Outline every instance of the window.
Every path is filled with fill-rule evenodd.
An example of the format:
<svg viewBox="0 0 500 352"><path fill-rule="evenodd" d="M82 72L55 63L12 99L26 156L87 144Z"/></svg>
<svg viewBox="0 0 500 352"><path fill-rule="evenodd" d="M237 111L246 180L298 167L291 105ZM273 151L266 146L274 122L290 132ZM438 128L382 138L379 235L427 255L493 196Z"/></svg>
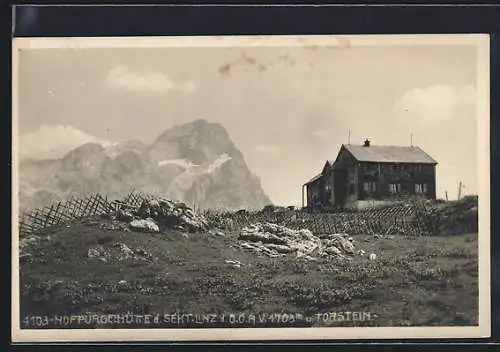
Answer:
<svg viewBox="0 0 500 352"><path fill-rule="evenodd" d="M389 192L392 193L396 193L401 191L401 184L389 184Z"/></svg>
<svg viewBox="0 0 500 352"><path fill-rule="evenodd" d="M364 185L364 192L367 193L371 193L376 191L376 183L374 182L365 182Z"/></svg>
<svg viewBox="0 0 500 352"><path fill-rule="evenodd" d="M423 184L415 184L415 193L427 193L427 184L425 183Z"/></svg>

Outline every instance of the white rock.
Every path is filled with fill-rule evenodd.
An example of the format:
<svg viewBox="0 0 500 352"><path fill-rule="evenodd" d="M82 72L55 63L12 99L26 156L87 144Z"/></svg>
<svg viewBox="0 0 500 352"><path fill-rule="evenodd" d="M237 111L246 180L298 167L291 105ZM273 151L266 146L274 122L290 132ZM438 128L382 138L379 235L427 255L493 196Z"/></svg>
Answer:
<svg viewBox="0 0 500 352"><path fill-rule="evenodd" d="M158 225L151 219L150 218L146 219L134 220L129 224L131 228L142 231L151 232L159 232L159 228Z"/></svg>
<svg viewBox="0 0 500 352"><path fill-rule="evenodd" d="M326 250L325 251L330 254L339 255L343 254L342 253L341 250L334 246L333 246L326 248Z"/></svg>
<svg viewBox="0 0 500 352"><path fill-rule="evenodd" d="M120 254L119 260L126 260L126 259L135 257L135 254L133 250L131 249L126 245L122 243L119 243L115 245L115 246L120 248L121 256Z"/></svg>
<svg viewBox="0 0 500 352"><path fill-rule="evenodd" d="M305 239L312 239L314 236L312 232L310 230L306 229L301 229L299 232L302 238Z"/></svg>
<svg viewBox="0 0 500 352"><path fill-rule="evenodd" d="M152 199L148 201L148 205L151 207L159 207L160 205L159 201L154 199Z"/></svg>
<svg viewBox="0 0 500 352"><path fill-rule="evenodd" d="M102 253L103 255L103 251L102 247L97 247L95 248L90 248L89 247L87 256L90 258L95 257L101 257Z"/></svg>
<svg viewBox="0 0 500 352"><path fill-rule="evenodd" d="M242 266L243 264L237 260L225 260L225 263L228 264L233 265L231 266L236 267L238 268Z"/></svg>
<svg viewBox="0 0 500 352"><path fill-rule="evenodd" d="M371 253L369 256L369 260L376 260L377 257L375 253Z"/></svg>

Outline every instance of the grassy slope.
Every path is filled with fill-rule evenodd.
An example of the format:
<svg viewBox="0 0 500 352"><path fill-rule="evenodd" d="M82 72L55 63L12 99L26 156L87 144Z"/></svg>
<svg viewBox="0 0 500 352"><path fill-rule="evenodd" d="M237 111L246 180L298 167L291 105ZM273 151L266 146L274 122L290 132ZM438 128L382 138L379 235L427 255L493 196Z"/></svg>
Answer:
<svg viewBox="0 0 500 352"><path fill-rule="evenodd" d="M476 233L452 237L432 237L380 239L362 235L354 236L357 248L378 254L375 261L368 260L366 256L357 256L350 262L324 258L316 262L291 257L283 258L270 258L237 248L235 236L187 235L173 232L152 235L130 232L108 231L82 224L75 224L70 227L52 230L49 240L41 241L34 253L32 263L21 263L20 281L21 295L21 318L30 315L76 314L86 312L111 314L133 312L143 314L188 313L197 314L250 313L299 313L310 317L316 313L350 311L370 311L373 319L360 322L329 322L338 326L354 326L476 325L478 315L477 250ZM104 263L96 258L87 258L87 250L99 243L109 247L114 242L124 243L131 248L142 247L159 259L152 263L132 259ZM227 264L224 260L237 260L244 264L238 268ZM326 323L304 321L294 326L322 325ZM127 280L127 285L117 284L121 280Z"/></svg>

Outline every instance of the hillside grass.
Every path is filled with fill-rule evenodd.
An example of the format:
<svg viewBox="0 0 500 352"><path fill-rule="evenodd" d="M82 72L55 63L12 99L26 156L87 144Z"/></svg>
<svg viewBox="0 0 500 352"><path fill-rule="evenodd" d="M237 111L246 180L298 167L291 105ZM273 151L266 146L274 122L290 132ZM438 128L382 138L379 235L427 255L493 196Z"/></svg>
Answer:
<svg viewBox="0 0 500 352"><path fill-rule="evenodd" d="M206 327L326 326L469 326L478 324L478 262L477 237L475 233L456 236L374 238L367 235L354 236L356 248L366 250L366 256L356 255L350 262L326 257L312 261L291 257L271 258L238 248L236 233L220 237L207 234L184 234L177 232L150 235L142 233L102 230L90 224L73 224L43 234L43 238L32 251L32 261L20 263L20 306L21 327L27 328L24 318L30 316L76 315L85 313L100 314L125 314L130 312L163 316L178 313L190 314L245 315L245 322L229 324L225 322L209 323ZM99 245L111 247L114 242L124 243L131 248L141 247L157 259L151 262L132 259L105 262L87 256L88 249ZM339 321L339 312L360 312L371 318L355 321ZM111 328L115 327L144 328L145 324L101 324L93 321L92 327ZM200 327L205 325L178 322L172 325L147 325L153 327ZM295 321L274 319L271 314L286 314L296 316ZM76 322L56 328L89 328ZM269 317L256 323L247 318L252 315ZM225 260L237 260L243 264L239 267L229 264ZM367 259L368 253L376 253L377 259Z"/></svg>

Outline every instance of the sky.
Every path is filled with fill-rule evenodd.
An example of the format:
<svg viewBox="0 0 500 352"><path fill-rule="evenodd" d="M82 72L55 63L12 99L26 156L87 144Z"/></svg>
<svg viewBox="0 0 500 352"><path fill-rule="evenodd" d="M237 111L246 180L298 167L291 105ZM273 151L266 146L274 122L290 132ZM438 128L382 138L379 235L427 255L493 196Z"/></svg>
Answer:
<svg viewBox="0 0 500 352"><path fill-rule="evenodd" d="M261 180L263 189L273 202L280 205L299 205L301 201L301 185L321 171L326 159L335 159L342 142L347 144L350 130L350 144L361 143L367 138L375 145L417 145L437 160L437 197L444 198L447 190L449 199L456 198L460 180L465 185L462 194L478 194L478 180L476 91L477 73L477 50L475 46L461 45L436 46L414 45L410 46L266 47L235 47L24 49L20 52L18 90L20 136L39 133L48 126L66 126L98 140L112 143L133 139L151 142L166 129L201 118L222 124L244 157L249 167Z"/></svg>

